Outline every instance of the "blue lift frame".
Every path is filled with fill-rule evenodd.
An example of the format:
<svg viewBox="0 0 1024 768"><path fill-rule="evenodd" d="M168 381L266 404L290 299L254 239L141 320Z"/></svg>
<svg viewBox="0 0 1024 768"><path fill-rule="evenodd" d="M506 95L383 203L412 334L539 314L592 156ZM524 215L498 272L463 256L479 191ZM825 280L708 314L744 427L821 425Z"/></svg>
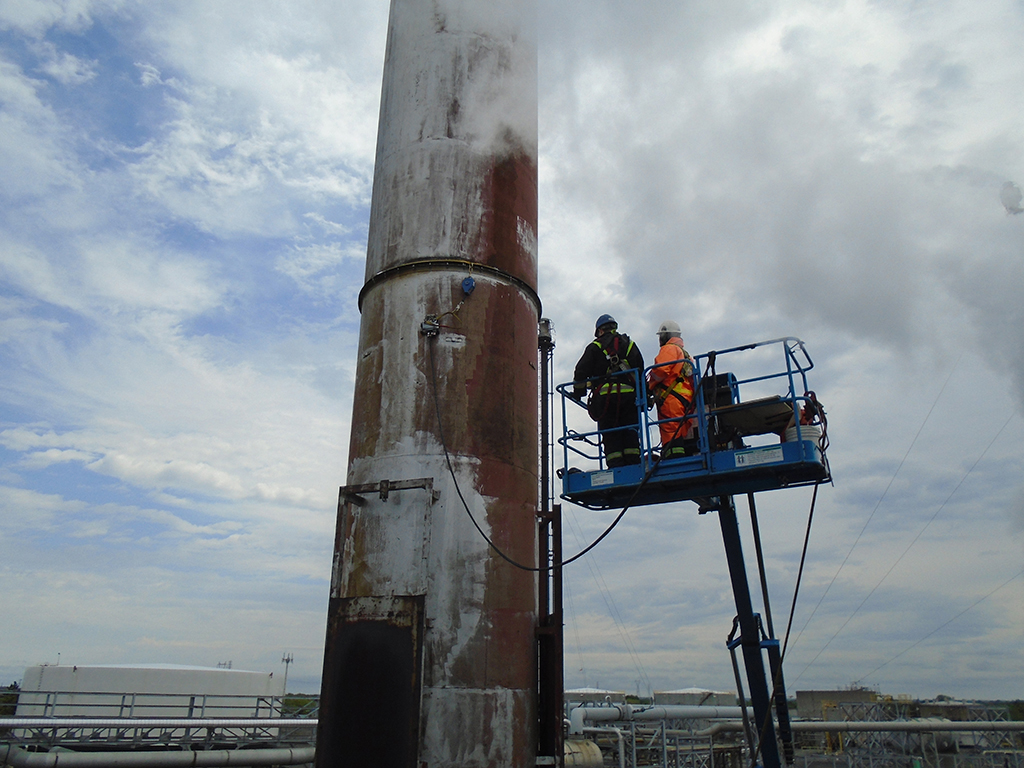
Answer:
<svg viewBox="0 0 1024 768"><path fill-rule="evenodd" d="M801 339L785 337L698 355L694 360L696 406L692 418L697 436L685 457L662 459L651 440L652 428L664 422L649 417L646 378L653 366L641 371L633 369L637 427L618 427L639 430L641 461L638 465L610 468L605 465L601 449L601 430L578 433L568 428L567 415L570 407L587 407L573 398L573 382L556 387L563 400L563 436L557 441L563 447L562 498L589 509L605 509L689 500L698 501L701 513L714 510L718 512L737 611L735 626L726 643L736 670L735 649L742 651L754 716L754 728L746 727L754 761L759 756L765 768L781 768L772 709L773 703L787 763L792 763L792 743L778 640L764 636L759 616L753 610L733 495L747 493L753 513L753 492L817 484L831 479L818 403L808 385L807 374L814 366ZM715 372L722 358L770 346L782 349L782 365L764 374L739 379L733 374ZM779 380L783 393L744 402L740 395L740 386ZM750 447L744 443L745 436L778 434L780 443ZM762 652L768 653L772 684L769 692ZM597 463L597 468L585 469L570 466L570 460ZM801 423L805 407L812 417L807 425ZM737 668L738 695L743 696Z"/></svg>
<svg viewBox="0 0 1024 768"><path fill-rule="evenodd" d="M661 459L651 439L652 428L662 423L647 406L646 374L655 366L627 372L634 377L642 463L623 467L607 468L600 447L601 430L578 432L569 429L567 415L572 408L585 408L585 404L574 399L572 381L555 388L562 395L563 433L557 442L563 447L562 499L593 509L608 509L737 494L813 484L831 479L827 461L819 441L820 429L795 419L796 440L748 448L743 437L784 431L791 418L812 401L806 375L814 366L801 339L785 337L698 355L694 360L696 408L691 416L697 435L691 456ZM731 373L713 374L725 358L772 345L782 351L780 367L764 374L738 379ZM780 395L743 402L740 396L741 387L758 382L778 380L784 390ZM586 469L571 466L573 462L586 464Z"/></svg>

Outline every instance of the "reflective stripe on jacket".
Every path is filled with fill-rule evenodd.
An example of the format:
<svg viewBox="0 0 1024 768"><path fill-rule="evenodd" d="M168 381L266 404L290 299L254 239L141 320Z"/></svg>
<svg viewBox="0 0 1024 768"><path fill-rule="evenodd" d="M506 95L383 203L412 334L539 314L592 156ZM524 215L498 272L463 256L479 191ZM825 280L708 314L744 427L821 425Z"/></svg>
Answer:
<svg viewBox="0 0 1024 768"><path fill-rule="evenodd" d="M624 351L617 355L609 350L600 342L607 337L612 342L623 337L619 334L613 333L594 340L592 344L598 347L608 361L608 366L606 374L610 376L611 380L601 382L596 391L598 395L621 394L631 394L635 392L633 375L624 373L632 368L627 360L634 348L633 342L626 337L628 342ZM592 386L597 385L599 382L593 382Z"/></svg>
<svg viewBox="0 0 1024 768"><path fill-rule="evenodd" d="M684 348L682 339L674 336L662 346L655 360L655 365L664 364L651 369L648 375L648 386L659 402L671 397L681 402L688 412L694 405L694 384L692 358Z"/></svg>
<svg viewBox="0 0 1024 768"><path fill-rule="evenodd" d="M580 400L589 390L593 396L616 396L619 392L628 397L635 397L636 383L634 369L640 371L644 369L643 357L638 347L632 343L627 335L616 332L607 333L587 344L574 370L573 396ZM618 385L608 387L607 384Z"/></svg>

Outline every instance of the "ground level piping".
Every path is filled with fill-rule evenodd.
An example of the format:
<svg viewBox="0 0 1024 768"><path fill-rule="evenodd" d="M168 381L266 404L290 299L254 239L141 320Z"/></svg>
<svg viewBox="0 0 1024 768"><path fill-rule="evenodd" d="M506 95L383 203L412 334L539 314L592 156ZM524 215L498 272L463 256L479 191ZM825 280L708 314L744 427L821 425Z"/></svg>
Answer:
<svg viewBox="0 0 1024 768"><path fill-rule="evenodd" d="M179 766L265 766L310 764L315 758L315 747L194 751L154 751L84 752L56 751L41 753L28 752L16 746L0 745L0 764L21 768L48 768L61 765L67 768L96 768L109 766L113 768L167 768Z"/></svg>
<svg viewBox="0 0 1024 768"><path fill-rule="evenodd" d="M315 747L188 751L141 751L74 752L68 751L30 752L14 745L0 745L0 764L21 768L49 768L55 766L78 768L109 766L116 768L175 768L179 766L260 766L305 764L314 761ZM692 734L698 737L712 737L718 734L743 731L741 707L689 706L675 705L636 707L626 704L594 707L577 707L570 712L570 733L578 735L606 732L615 734L619 741L620 765L623 760L623 731L612 727L597 728L584 726L584 722L610 722L729 719ZM317 718L246 718L226 719L204 718L61 718L9 717L0 719L0 728L195 728L210 727L233 728L260 728L317 727ZM842 721L838 722L810 721L792 722L794 732L1024 732L1024 721L953 721L930 719L897 721Z"/></svg>
<svg viewBox="0 0 1024 768"><path fill-rule="evenodd" d="M799 721L790 723L794 732L824 732L833 733L856 732L1017 732L1024 731L1024 721L953 721L922 718L913 720L891 721L839 721L835 722L815 721ZM698 736L713 736L720 733L742 731L742 723L736 722L717 723L693 735Z"/></svg>
<svg viewBox="0 0 1024 768"><path fill-rule="evenodd" d="M669 719L740 719L743 713L741 706L669 705L646 706L637 707L627 704L610 706L578 707L570 711L570 734L579 734L583 732L584 722L608 722L657 721Z"/></svg>
<svg viewBox="0 0 1024 768"><path fill-rule="evenodd" d="M49 728L116 728L120 729L143 728L202 728L206 727L227 728L269 728L316 727L318 720L314 718L143 718L106 717L0 717L0 729Z"/></svg>

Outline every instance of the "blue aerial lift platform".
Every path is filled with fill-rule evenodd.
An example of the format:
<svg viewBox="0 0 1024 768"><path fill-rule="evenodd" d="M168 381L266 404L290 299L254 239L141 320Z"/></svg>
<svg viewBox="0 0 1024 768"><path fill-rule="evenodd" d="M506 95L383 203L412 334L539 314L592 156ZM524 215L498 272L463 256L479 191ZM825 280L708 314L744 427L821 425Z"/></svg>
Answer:
<svg viewBox="0 0 1024 768"><path fill-rule="evenodd" d="M687 418L693 421L695 434L684 457L662 459L657 444L657 411L648 409L646 378L653 365L642 371L633 369L641 451L641 464L609 469L604 462L600 430L578 431L569 428L569 413L587 406L573 397L573 382L556 387L563 399L563 436L557 441L563 447L562 498L590 509L608 509L740 494L819 483L830 479L821 411L806 378L813 364L801 339L785 337L698 355L694 359L696 410ZM740 379L733 372L715 373L724 362L740 364L743 357L749 358L755 372ZM741 396L741 387L764 391L766 387L777 391L745 401Z"/></svg>
<svg viewBox="0 0 1024 768"><path fill-rule="evenodd" d="M782 768L775 731L777 724L786 764L793 764L793 744L782 670L783 660L772 624L754 504L754 492L816 484L832 480L826 454L828 437L825 413L806 379L813 364L801 339L786 337L698 355L693 361L695 406L684 418L692 422L691 437L681 445L683 455L664 456L651 435L660 435L658 413L648 408L647 377L653 367L633 371L637 425L616 428L637 430L640 444L640 464L609 468L602 453L603 431L570 429L570 414L581 421L574 409L587 406L573 397L573 382L556 387L563 399L563 431L558 442L563 448L562 498L590 509L623 508L686 500L697 501L701 513L718 512L738 615L726 646L731 650L741 704L746 712L735 652L741 648L755 717L753 725L745 720L752 764L769 768ZM758 614L753 611L733 496L747 494L757 550L767 622L767 634ZM766 684L763 654L767 650L771 685ZM718 373L716 369L727 359L730 372ZM597 387L605 377L597 377L592 381Z"/></svg>

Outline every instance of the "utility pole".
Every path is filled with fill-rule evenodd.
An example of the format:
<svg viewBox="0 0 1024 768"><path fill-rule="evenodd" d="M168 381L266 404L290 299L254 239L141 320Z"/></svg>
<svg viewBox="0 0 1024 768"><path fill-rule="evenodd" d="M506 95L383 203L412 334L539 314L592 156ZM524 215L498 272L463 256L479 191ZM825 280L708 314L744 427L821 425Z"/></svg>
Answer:
<svg viewBox="0 0 1024 768"><path fill-rule="evenodd" d="M285 664L285 672L283 690L283 694L287 696L287 683L289 666L294 660L293 653L285 652L282 657L281 662Z"/></svg>

